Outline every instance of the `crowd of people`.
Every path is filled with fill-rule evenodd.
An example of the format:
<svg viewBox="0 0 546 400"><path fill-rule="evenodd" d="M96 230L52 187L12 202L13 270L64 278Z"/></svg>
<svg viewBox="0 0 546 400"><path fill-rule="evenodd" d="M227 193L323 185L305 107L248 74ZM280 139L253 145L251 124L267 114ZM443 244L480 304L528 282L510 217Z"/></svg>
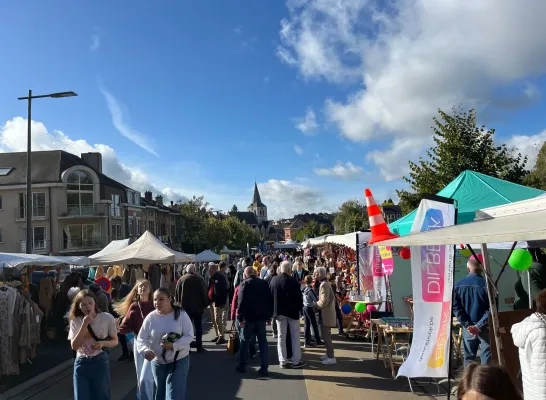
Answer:
<svg viewBox="0 0 546 400"><path fill-rule="evenodd" d="M322 364L336 364L334 349L330 330L337 326L343 334L339 308L341 284L337 285L334 277L330 277L321 262L315 264L313 260L304 264L302 259L258 254L253 258L242 258L231 263L188 264L182 268L174 290L162 287L153 290L152 284L146 279L139 279L133 287L123 283L120 276L111 276L112 291L108 293L95 283L85 290L74 288L69 293L71 304L67 317L69 322L68 338L75 353L74 372L74 396L75 400L110 399L110 362L106 350L120 345L123 351L119 361L134 360L136 372L137 400L181 400L185 398L187 377L190 369L190 348L199 353L205 351L203 344L203 315L208 307L215 336L213 342L218 346L227 345L227 332L236 332L238 350L236 370L245 374L250 359L260 354L261 364L258 373L267 377L269 366L267 335L267 326L271 324L277 344L279 368L303 368L306 364L302 355L302 348L324 346L326 352L321 358ZM303 318L305 326L303 346L300 337L300 322Z"/></svg>

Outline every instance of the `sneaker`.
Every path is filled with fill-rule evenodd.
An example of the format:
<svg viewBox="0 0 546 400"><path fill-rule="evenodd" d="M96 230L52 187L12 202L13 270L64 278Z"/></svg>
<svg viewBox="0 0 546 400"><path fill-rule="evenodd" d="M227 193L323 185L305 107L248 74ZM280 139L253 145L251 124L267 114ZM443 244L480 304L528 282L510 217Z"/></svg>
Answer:
<svg viewBox="0 0 546 400"><path fill-rule="evenodd" d="M320 355L320 360L323 361L329 358L328 357L327 355L322 355L321 357Z"/></svg>
<svg viewBox="0 0 546 400"><path fill-rule="evenodd" d="M226 343L226 342L225 338L220 337L216 342L216 345L221 345Z"/></svg>
<svg viewBox="0 0 546 400"><path fill-rule="evenodd" d="M281 369L289 369L291 368L291 364L281 364L279 365Z"/></svg>
<svg viewBox="0 0 546 400"><path fill-rule="evenodd" d="M317 341L316 344L316 346L324 346L324 342L322 341Z"/></svg>
<svg viewBox="0 0 546 400"><path fill-rule="evenodd" d="M198 348L196 350L197 353L201 353L206 351L206 349L202 347Z"/></svg>
<svg viewBox="0 0 546 400"><path fill-rule="evenodd" d="M312 348L316 347L316 344L315 344L311 342L306 342L308 343L305 343L303 347L306 348Z"/></svg>
<svg viewBox="0 0 546 400"><path fill-rule="evenodd" d="M269 375L267 370L264 370L260 368L258 371L259 374L265 377L267 377Z"/></svg>
<svg viewBox="0 0 546 400"><path fill-rule="evenodd" d="M302 368L307 364L302 360L297 363L293 363L291 366L291 368L296 369Z"/></svg>
<svg viewBox="0 0 546 400"><path fill-rule="evenodd" d="M320 362L324 365L327 365L336 364L337 362L335 358L327 358L323 360Z"/></svg>
<svg viewBox="0 0 546 400"><path fill-rule="evenodd" d="M218 336L211 340L212 343L216 343L219 339L221 337Z"/></svg>

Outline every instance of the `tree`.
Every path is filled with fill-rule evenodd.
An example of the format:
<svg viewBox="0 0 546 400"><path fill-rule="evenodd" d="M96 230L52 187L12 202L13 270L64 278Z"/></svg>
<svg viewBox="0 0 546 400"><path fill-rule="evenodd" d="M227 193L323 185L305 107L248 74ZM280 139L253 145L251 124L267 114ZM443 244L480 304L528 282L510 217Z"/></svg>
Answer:
<svg viewBox="0 0 546 400"><path fill-rule="evenodd" d="M394 206L395 204L392 199L388 198L390 199L384 201L381 205L384 206Z"/></svg>
<svg viewBox="0 0 546 400"><path fill-rule="evenodd" d="M294 234L293 240L297 242L302 242L308 238L312 238L324 235L330 233L330 227L326 224L320 224L313 220L311 220Z"/></svg>
<svg viewBox="0 0 546 400"><path fill-rule="evenodd" d="M224 227L226 236L224 245L230 249L239 250L245 250L247 243L254 247L259 241L259 236L255 229L231 216L222 220Z"/></svg>
<svg viewBox="0 0 546 400"><path fill-rule="evenodd" d="M349 200L340 205L334 221L335 233L340 234L367 229L369 228L369 221L366 206L357 200Z"/></svg>
<svg viewBox="0 0 546 400"><path fill-rule="evenodd" d="M231 209L230 213L237 213L238 211L238 207L235 205L233 205Z"/></svg>
<svg viewBox="0 0 546 400"><path fill-rule="evenodd" d="M423 194L434 194L441 190L462 172L466 170L471 170L516 183L521 183L523 177L528 173L525 168L527 162L527 158L515 153L504 144L500 145L495 144L494 139L495 129L486 130L484 126L478 127L476 123L476 111L472 109L468 112L464 112L460 106L453 108L451 115L438 109L439 117L434 118L433 134L434 146L427 151L425 158L420 158L416 163L409 161L410 173L404 180L410 185L410 191L403 190L397 191L403 212L407 213L418 206Z"/></svg>
<svg viewBox="0 0 546 400"><path fill-rule="evenodd" d="M205 229L205 224L208 217L208 203L205 201L203 196L197 197L193 195L193 198L184 203L177 204L177 207L180 213L180 218L183 234L182 248L191 253L197 253L203 249L206 234Z"/></svg>
<svg viewBox="0 0 546 400"><path fill-rule="evenodd" d="M537 160L534 168L529 174L524 177L523 182L526 186L528 186L543 190L546 190L546 142L544 142L541 147L539 151L537 156Z"/></svg>

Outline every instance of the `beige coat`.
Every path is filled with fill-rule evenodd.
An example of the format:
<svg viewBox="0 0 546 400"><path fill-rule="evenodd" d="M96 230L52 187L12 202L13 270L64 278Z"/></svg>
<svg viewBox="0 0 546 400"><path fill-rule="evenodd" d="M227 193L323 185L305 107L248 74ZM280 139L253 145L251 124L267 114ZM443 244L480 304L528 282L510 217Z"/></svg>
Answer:
<svg viewBox="0 0 546 400"><path fill-rule="evenodd" d="M316 304L316 308L320 310L322 319L322 324L326 327L332 328L337 326L336 314L335 309L335 295L333 290L330 284L326 281L321 283L319 290L319 298Z"/></svg>

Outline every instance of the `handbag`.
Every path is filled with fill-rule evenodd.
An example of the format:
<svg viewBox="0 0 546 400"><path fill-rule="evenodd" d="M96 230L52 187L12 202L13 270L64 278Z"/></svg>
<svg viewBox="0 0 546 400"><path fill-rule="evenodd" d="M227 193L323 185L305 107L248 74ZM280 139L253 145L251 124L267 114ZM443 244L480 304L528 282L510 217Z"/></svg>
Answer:
<svg viewBox="0 0 546 400"><path fill-rule="evenodd" d="M228 354L233 355L234 355L238 352L240 344L239 337L239 333L235 328L235 324L233 323L231 328L230 330L230 334L228 339L227 348Z"/></svg>

